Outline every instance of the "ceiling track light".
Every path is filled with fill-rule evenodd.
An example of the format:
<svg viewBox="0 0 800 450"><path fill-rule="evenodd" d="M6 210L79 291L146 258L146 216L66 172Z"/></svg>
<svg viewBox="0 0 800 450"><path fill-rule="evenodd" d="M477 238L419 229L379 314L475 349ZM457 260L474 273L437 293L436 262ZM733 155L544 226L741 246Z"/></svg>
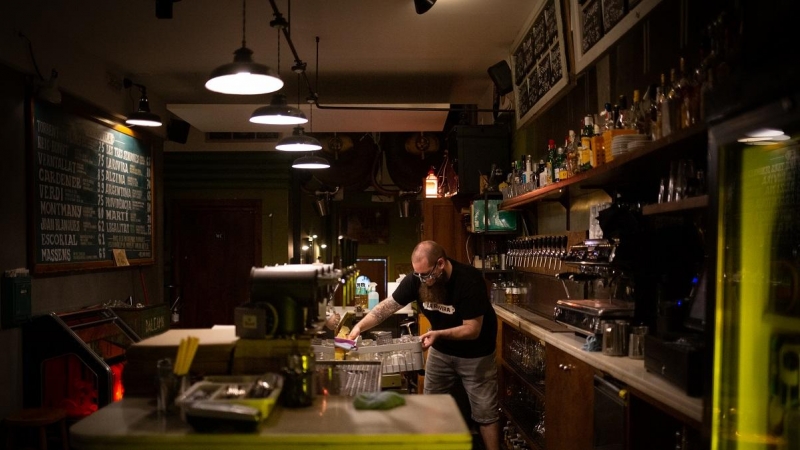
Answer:
<svg viewBox="0 0 800 450"><path fill-rule="evenodd" d="M146 86L132 82L129 78L123 78L123 85L127 90L133 86L139 87L141 94L137 110L126 117L126 125L135 125L151 127L158 127L162 125L162 122L160 116L151 112L146 92Z"/></svg>
<svg viewBox="0 0 800 450"><path fill-rule="evenodd" d="M300 152L320 150L322 147L319 141L315 138L304 133L304 128L300 126L295 127L292 135L282 138L276 145L276 150L285 151L290 151Z"/></svg>
<svg viewBox="0 0 800 450"><path fill-rule="evenodd" d="M284 84L277 73L267 66L253 61L252 56L253 52L246 45L245 35L246 25L246 1L243 0L242 41L242 47L234 52L234 61L216 68L204 86L209 90L220 93L238 95L254 95L275 92L282 88Z"/></svg>

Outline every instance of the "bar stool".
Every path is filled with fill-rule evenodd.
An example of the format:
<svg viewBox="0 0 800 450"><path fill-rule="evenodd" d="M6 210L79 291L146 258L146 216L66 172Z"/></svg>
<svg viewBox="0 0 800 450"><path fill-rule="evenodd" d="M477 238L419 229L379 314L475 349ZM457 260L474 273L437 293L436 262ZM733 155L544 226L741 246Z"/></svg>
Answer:
<svg viewBox="0 0 800 450"><path fill-rule="evenodd" d="M47 427L58 423L60 431L63 450L69 450L69 445L67 432L66 419L67 415L65 410L58 408L30 408L18 411L12 414L5 419L7 430L6 448L10 450L14 448L14 437L15 431L24 428L38 428L39 432L39 448L42 450L47 450Z"/></svg>

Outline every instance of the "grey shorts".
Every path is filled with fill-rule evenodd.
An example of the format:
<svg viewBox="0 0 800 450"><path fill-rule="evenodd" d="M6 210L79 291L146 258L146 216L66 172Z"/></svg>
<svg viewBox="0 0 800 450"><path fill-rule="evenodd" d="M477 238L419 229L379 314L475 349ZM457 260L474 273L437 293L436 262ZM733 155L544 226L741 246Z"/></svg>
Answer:
<svg viewBox="0 0 800 450"><path fill-rule="evenodd" d="M449 394L456 378L460 378L470 401L472 419L477 423L484 424L494 423L499 420L497 370L495 353L484 357L472 358L463 358L450 356L437 351L433 348L429 348L425 369L424 394Z"/></svg>

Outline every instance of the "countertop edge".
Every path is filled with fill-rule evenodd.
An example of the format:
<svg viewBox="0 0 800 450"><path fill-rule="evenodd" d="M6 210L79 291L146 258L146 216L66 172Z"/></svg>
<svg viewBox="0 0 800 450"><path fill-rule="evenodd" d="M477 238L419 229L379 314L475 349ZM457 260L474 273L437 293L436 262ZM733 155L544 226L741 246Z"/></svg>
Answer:
<svg viewBox="0 0 800 450"><path fill-rule="evenodd" d="M607 356L597 352L587 352L581 349L584 339L572 333L565 333L551 332L531 322L525 318L501 307L495 306L496 315L513 326L553 346L606 373L668 407L701 424L703 415L703 405L702 398L694 398L690 397L677 387L645 369L643 360L636 360L625 357L617 357Z"/></svg>

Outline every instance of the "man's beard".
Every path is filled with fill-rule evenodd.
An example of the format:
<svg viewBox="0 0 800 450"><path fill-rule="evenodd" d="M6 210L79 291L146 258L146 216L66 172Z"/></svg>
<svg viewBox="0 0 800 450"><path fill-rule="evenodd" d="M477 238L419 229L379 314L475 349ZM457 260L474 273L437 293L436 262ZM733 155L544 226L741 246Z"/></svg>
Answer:
<svg viewBox="0 0 800 450"><path fill-rule="evenodd" d="M443 272L430 286L425 283L421 283L419 290L419 296L422 303L434 303L447 304L447 291L446 287L447 279L447 274Z"/></svg>

